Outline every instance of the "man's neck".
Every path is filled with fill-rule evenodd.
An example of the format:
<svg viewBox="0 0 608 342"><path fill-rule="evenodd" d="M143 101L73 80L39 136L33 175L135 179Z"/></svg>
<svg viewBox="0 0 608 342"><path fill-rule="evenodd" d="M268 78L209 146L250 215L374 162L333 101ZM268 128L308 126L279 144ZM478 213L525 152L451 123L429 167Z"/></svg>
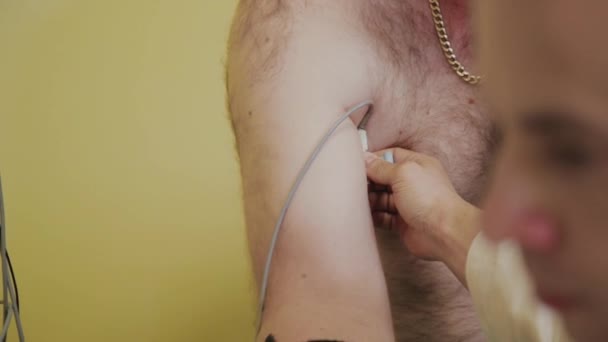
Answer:
<svg viewBox="0 0 608 342"><path fill-rule="evenodd" d="M443 16L451 36L457 40L470 39L471 33L471 20L469 8L469 0L453 0L449 1L441 1Z"/></svg>
<svg viewBox="0 0 608 342"><path fill-rule="evenodd" d="M449 36L450 42L456 51L457 56L465 62L470 60L473 52L471 47L472 33L470 13L469 9L470 0L440 0L439 2L444 22ZM428 1L421 1L420 4L424 4L429 12L429 18L430 16L430 10L428 10Z"/></svg>

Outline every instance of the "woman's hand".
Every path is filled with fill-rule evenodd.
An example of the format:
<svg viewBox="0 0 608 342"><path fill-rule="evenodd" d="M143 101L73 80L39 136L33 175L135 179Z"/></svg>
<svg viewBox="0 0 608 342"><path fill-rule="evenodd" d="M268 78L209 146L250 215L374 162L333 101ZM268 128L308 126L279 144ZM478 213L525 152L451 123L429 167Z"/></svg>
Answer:
<svg viewBox="0 0 608 342"><path fill-rule="evenodd" d="M375 225L380 228L389 228L400 232L403 242L411 253L419 258L442 261L464 282L464 269L469 247L479 231L479 210L465 201L457 194L440 162L436 159L425 155L399 148L381 151L374 154L366 153L366 165L368 178L375 184L370 185L370 204ZM389 151L393 153L395 163L390 163L379 157Z"/></svg>

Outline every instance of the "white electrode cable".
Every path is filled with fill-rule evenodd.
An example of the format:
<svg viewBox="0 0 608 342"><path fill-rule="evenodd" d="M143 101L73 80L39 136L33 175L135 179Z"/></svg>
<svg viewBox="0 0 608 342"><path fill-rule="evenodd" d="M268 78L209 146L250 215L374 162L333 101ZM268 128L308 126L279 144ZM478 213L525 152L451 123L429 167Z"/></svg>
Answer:
<svg viewBox="0 0 608 342"><path fill-rule="evenodd" d="M267 291L269 276L275 249L278 238L284 219L293 199L303 180L306 175L329 139L343 122L364 107L368 108L359 131L360 135L371 113L373 105L371 101L365 101L353 107L340 117L328 130L316 146L308 159L301 169L289 192L286 200L283 206L275 226L266 260L259 296L258 316L257 321L256 336L260 333Z"/></svg>

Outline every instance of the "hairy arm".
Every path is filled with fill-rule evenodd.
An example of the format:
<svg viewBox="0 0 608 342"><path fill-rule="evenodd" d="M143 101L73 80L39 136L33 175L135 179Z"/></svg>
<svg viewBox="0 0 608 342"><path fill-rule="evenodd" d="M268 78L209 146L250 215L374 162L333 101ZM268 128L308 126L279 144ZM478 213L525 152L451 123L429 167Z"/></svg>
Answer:
<svg viewBox="0 0 608 342"><path fill-rule="evenodd" d="M247 230L255 275L259 285L275 221L298 171L326 129L351 106L372 96L373 54L359 32L356 19L359 9L356 1L257 0L240 2L232 30L228 63L227 83L230 109L241 162ZM359 141L354 125L349 121L343 124L326 146L306 177L288 213L279 239L270 277L269 289L260 339L272 333L278 341L317 339L394 341L386 287L375 241L367 198L365 169Z"/></svg>

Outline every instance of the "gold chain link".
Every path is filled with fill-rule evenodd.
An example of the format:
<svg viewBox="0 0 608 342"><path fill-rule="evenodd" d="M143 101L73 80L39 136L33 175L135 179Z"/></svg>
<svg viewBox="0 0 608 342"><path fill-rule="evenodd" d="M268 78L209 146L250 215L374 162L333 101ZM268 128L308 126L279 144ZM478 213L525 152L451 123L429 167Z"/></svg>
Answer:
<svg viewBox="0 0 608 342"><path fill-rule="evenodd" d="M439 0L429 0L432 15L439 41L445 57L450 66L461 79L472 85L477 85L482 78L479 76L470 74L458 60L452 47L451 46L441 11Z"/></svg>

